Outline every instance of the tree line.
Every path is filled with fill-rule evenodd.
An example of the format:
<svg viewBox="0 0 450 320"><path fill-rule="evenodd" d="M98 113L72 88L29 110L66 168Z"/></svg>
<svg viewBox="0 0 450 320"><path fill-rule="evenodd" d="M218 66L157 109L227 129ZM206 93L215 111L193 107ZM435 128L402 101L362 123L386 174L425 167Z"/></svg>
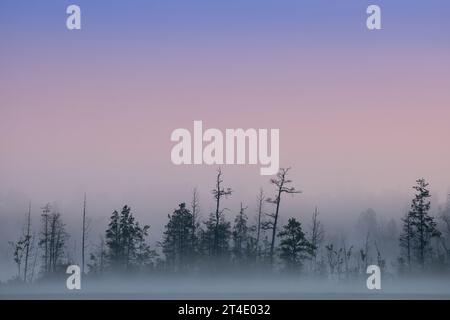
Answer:
<svg viewBox="0 0 450 320"><path fill-rule="evenodd" d="M289 217L285 225L279 225L282 212L282 200L287 195L297 195L301 193L289 178L290 168L282 168L270 182L275 196L267 197L261 188L256 199L256 215L250 220L247 206L241 202L239 210L231 221L227 219L229 210L225 205L227 199L233 195L233 190L225 185L222 171L219 167L215 176L214 187L211 192L214 208L203 222L200 216L200 204L198 192L194 189L190 203L183 202L168 216L161 239L153 249L148 242L150 227L137 221L128 205L110 215L108 224L98 244L88 252L86 242L90 230L89 220L86 216L86 194L84 198L82 214L82 225L81 268L83 273L94 277L110 273L134 274L151 272L178 273L197 273L227 271L243 271L279 272L297 274L301 273L336 279L349 279L363 275L370 264L376 264L384 271L395 269L397 274L409 274L415 272L450 272L450 198L445 207L440 207L437 219L430 214L431 200L427 181L418 178L414 187L415 194L409 209L401 220L401 230L397 238L396 223L393 219L384 227L378 227L377 215L371 208L361 214L358 221L358 230L364 232L363 241L357 246L348 244L346 240L327 237L317 207L313 212L310 221L305 225L295 217ZM68 253L67 245L69 237L60 213L49 204L42 208L40 227L38 233L33 232L31 226L31 203L22 234L18 240L10 243L13 250L13 258L18 270L14 281L31 282L64 273L67 266L77 262ZM398 246L400 254L388 263L386 258L388 247Z"/></svg>

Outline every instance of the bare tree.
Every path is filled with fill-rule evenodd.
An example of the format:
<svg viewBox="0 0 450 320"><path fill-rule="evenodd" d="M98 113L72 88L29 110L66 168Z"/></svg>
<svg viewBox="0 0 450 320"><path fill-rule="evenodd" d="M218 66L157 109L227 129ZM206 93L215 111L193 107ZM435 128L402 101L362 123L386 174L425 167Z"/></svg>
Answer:
<svg viewBox="0 0 450 320"><path fill-rule="evenodd" d="M281 201L281 197L283 193L290 194L294 194L301 193L301 191L297 191L294 187L287 186L293 182L287 178L290 168L281 168L277 174L276 178L271 178L270 183L276 186L276 194L275 198L269 198L265 201L274 205L275 205L275 212L270 214L266 214L273 220L268 221L264 224L265 228L272 230L272 236L270 248L269 258L270 266L273 267L274 256L274 252L276 236L277 224L279 216L279 212Z"/></svg>
<svg viewBox="0 0 450 320"><path fill-rule="evenodd" d="M16 263L18 270L17 279L25 282L27 281L28 267L30 250L31 236L31 203L29 203L28 213L27 213L25 226L23 227L20 238L15 242L9 242L13 249L14 262ZM24 263L23 276L22 278L22 266Z"/></svg>
<svg viewBox="0 0 450 320"><path fill-rule="evenodd" d="M28 267L29 258L30 250L31 234L30 236L31 228L31 201L29 204L27 219L26 234L25 239L26 237L25 250L25 256L24 275L24 282L26 282L27 281Z"/></svg>
<svg viewBox="0 0 450 320"><path fill-rule="evenodd" d="M85 253L86 245L85 243L87 230L86 219L86 193L84 193L83 209L82 222L82 244L81 249L82 257L82 264L81 271L83 275L85 272Z"/></svg>
<svg viewBox="0 0 450 320"><path fill-rule="evenodd" d="M353 246L350 246L347 250L347 247L345 239L342 240L343 258L343 262L345 269L345 275L347 279L349 278L351 269L350 268L350 262L352 255Z"/></svg>
<svg viewBox="0 0 450 320"><path fill-rule="evenodd" d="M322 224L318 218L319 214L318 208L316 207L314 212L312 216L312 220L310 228L311 232L310 241L313 246L314 250L312 252L313 271L315 272L316 271L317 263L317 253L320 245L323 240L324 236L324 229Z"/></svg>
<svg viewBox="0 0 450 320"><path fill-rule="evenodd" d="M261 232L262 222L262 218L264 207L265 196L262 188L261 187L257 198L257 226L256 230L257 230L256 242L257 254L257 258L261 257L260 256L260 242Z"/></svg>
<svg viewBox="0 0 450 320"><path fill-rule="evenodd" d="M330 276L332 277L336 274L338 280L340 278L341 268L342 264L344 263L344 259L343 256L345 253L343 252L343 248L337 249L335 249L333 244L330 244L325 246L325 247L327 251L327 258L329 269Z"/></svg>
<svg viewBox="0 0 450 320"><path fill-rule="evenodd" d="M371 233L367 232L363 250L362 248L361 250L360 248L360 257L361 261L363 264L363 268L362 273L365 273L369 264L369 259L370 241L370 234Z"/></svg>
<svg viewBox="0 0 450 320"><path fill-rule="evenodd" d="M192 233L191 238L194 239L195 244L195 248L197 251L197 244L198 246L197 239L197 233L199 225L198 219L199 221L200 210L199 197L197 188L194 188L193 191L191 204L192 214L192 227L191 231Z"/></svg>
<svg viewBox="0 0 450 320"><path fill-rule="evenodd" d="M220 201L222 197L227 197L232 194L232 190L230 188L226 188L222 187L223 180L222 177L222 172L220 167L217 172L216 181L216 188L212 190L212 193L216 202L215 219L214 239L213 250L213 255L218 255L219 239L219 230L221 218L223 213L225 209L220 209Z"/></svg>
<svg viewBox="0 0 450 320"><path fill-rule="evenodd" d="M30 282L33 282L38 258L39 251L39 247L37 246L36 245L36 236L34 233L32 239L33 239L31 248L34 250L32 267L31 270L31 276L29 279Z"/></svg>
<svg viewBox="0 0 450 320"><path fill-rule="evenodd" d="M42 216L41 214L43 225L43 230L41 235L41 239L39 243L39 245L43 246L44 248L44 257L43 255L44 262L43 269L44 267L44 272L48 272L50 263L49 262L49 215L51 210L51 206L48 202L42 209Z"/></svg>
<svg viewBox="0 0 450 320"><path fill-rule="evenodd" d="M52 272L56 272L61 265L65 252L64 251L68 237L68 235L65 230L65 225L62 220L59 212L51 212L51 208L48 203L43 209L42 220L42 228L41 237L38 244L44 249L43 264L43 269L44 275Z"/></svg>

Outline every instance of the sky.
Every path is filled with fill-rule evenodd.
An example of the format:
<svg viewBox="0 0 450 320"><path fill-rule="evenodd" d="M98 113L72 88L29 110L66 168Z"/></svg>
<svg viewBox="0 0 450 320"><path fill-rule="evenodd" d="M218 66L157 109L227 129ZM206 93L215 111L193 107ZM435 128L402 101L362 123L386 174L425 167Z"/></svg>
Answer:
<svg viewBox="0 0 450 320"><path fill-rule="evenodd" d="M414 180L424 176L430 183L435 208L450 192L450 87L450 2L442 0L417 1L295 0L164 1L0 0L0 217L3 221L4 235L19 229L30 200L36 218L45 202L55 203L73 230L79 227L83 194L87 193L89 215L102 227L112 211L128 203L142 222L160 230L170 212L181 202L189 202L193 187L199 187L202 215L207 216L213 206L210 191L213 187L216 166L174 166L170 159L170 133L177 128L193 129L193 120L202 120L205 128L280 128L280 166L292 167L291 178L303 194L286 199L282 214L308 218L316 205L325 217L339 221L342 216L356 215L370 206L381 214L401 216L412 196ZM274 192L268 177L259 175L259 166L223 166L224 181L235 193L224 203L234 215L242 201L254 212L257 190L262 186L269 196ZM366 28L366 9L369 4L378 4L382 11L382 30L370 31ZM70 4L80 5L82 14L82 30L66 30L66 7Z"/></svg>

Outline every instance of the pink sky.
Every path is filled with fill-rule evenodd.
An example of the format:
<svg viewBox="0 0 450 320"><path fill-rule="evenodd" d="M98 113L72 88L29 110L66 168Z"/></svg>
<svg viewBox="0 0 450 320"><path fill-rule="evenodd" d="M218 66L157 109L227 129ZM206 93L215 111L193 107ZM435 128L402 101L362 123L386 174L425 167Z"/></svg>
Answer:
<svg viewBox="0 0 450 320"><path fill-rule="evenodd" d="M382 49L316 44L312 46L279 48L256 55L244 52L221 51L218 47L184 52L182 57L176 50L165 55L157 51L150 60L151 49L125 50L104 55L98 46L79 52L54 48L59 55L37 50L32 60L26 58L26 52L6 51L11 63L0 78L1 92L0 146L2 151L0 166L1 183L0 193L6 200L9 194L20 194L21 200L31 199L39 205L49 201L57 201L71 210L85 190L97 204L98 215L108 215L110 211L126 203L137 206L141 213L151 212L152 219L162 219L179 201L186 201L192 188L198 185L203 194L205 211L209 209L214 167L175 167L170 160L170 133L177 128L192 128L193 120L202 120L206 128L280 128L281 166L293 166L292 177L304 194L289 205L293 214L297 214L296 205L308 213L316 205L328 208L328 214L333 216L336 206L358 201L351 210L358 213L366 207L373 206L391 190L409 199L415 178L424 177L430 181L437 200L443 201L450 188L450 150L448 146L450 110L448 47L419 48L390 45ZM259 176L259 166L229 167L224 168L226 182L237 191L230 205L237 206L239 201L252 201L260 185L270 190L267 177Z"/></svg>

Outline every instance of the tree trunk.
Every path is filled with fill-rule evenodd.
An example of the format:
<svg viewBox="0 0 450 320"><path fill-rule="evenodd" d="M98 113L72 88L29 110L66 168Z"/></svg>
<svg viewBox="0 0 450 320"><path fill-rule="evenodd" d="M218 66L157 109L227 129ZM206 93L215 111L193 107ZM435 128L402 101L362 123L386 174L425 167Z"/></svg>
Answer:
<svg viewBox="0 0 450 320"><path fill-rule="evenodd" d="M84 274L85 272L85 246L86 226L86 192L84 195L83 211L82 224L82 246L81 251L82 257L82 262L81 273Z"/></svg>
<svg viewBox="0 0 450 320"><path fill-rule="evenodd" d="M30 234L31 220L31 203L30 201L29 206L27 221L27 225L26 244L25 258L24 275L24 282L28 281L27 280L28 266L29 254L30 242L31 238Z"/></svg>

